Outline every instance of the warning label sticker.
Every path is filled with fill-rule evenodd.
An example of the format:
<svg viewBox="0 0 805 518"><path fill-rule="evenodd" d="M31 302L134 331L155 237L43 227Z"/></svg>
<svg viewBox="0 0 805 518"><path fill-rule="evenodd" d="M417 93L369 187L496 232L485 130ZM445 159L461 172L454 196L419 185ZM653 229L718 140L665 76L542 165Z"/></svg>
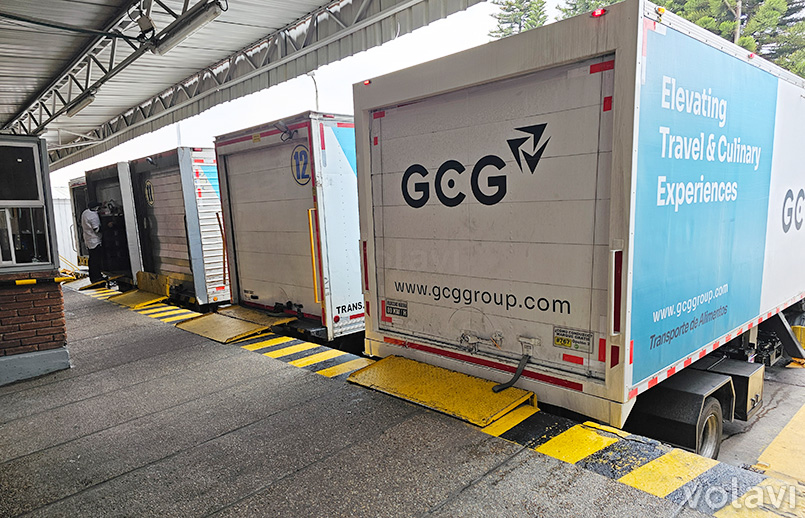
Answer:
<svg viewBox="0 0 805 518"><path fill-rule="evenodd" d="M408 303L405 301L396 301L387 299L385 305L385 309L386 315L390 316L403 317L408 317Z"/></svg>
<svg viewBox="0 0 805 518"><path fill-rule="evenodd" d="M554 346L560 347L577 351L591 352L593 337L593 333L589 332L564 328L554 327L554 337L553 342Z"/></svg>

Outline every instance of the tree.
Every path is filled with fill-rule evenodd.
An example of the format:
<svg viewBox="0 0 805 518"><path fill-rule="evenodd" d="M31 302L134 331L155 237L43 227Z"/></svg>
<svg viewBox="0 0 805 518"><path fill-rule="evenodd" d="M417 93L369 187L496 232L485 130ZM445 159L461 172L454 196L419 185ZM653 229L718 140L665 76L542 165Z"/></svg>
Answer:
<svg viewBox="0 0 805 518"><path fill-rule="evenodd" d="M496 29L490 32L490 36L497 38L505 37L544 25L547 20L547 15L545 9L545 0L493 0L493 3L500 6L501 12L493 15L498 23Z"/></svg>
<svg viewBox="0 0 805 518"><path fill-rule="evenodd" d="M734 42L742 47L800 75L805 75L805 20L802 15L805 7L805 0L665 0L662 4L669 10L724 38Z"/></svg>
<svg viewBox="0 0 805 518"><path fill-rule="evenodd" d="M616 1L610 0L566 0L565 5L557 7L562 14L562 19L569 18L581 14L589 12L602 7L616 3Z"/></svg>

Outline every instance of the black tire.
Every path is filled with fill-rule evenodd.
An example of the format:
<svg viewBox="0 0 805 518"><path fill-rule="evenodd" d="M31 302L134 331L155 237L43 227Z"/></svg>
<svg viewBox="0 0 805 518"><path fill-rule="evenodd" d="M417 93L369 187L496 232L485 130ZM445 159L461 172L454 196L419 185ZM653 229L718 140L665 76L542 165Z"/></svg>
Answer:
<svg viewBox="0 0 805 518"><path fill-rule="evenodd" d="M723 422L723 414L720 402L715 397L707 397L704 402L703 409L697 424L697 429L699 433L698 449L697 453L708 458L716 459L719 453L722 440Z"/></svg>

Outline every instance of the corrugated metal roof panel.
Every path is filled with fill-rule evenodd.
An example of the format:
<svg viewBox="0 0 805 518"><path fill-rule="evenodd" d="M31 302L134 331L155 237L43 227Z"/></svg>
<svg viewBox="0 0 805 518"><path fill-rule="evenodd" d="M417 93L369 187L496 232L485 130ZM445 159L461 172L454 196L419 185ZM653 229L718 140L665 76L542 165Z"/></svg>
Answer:
<svg viewBox="0 0 805 518"><path fill-rule="evenodd" d="M87 158L135 137L196 114L214 105L258 91L385 42L480 1L476 0L234 0L219 17L162 57L145 51L137 60L99 88L92 103L73 117L62 115L47 124L47 137L52 148L58 144L58 129L80 134L95 132L92 138L104 140L98 145L61 150L52 169ZM74 98L81 89L75 84L90 85L104 74L97 64L91 64L93 73L88 83L80 52L95 42L93 53L104 68L110 67L111 42L91 36L42 28L0 18L0 127L8 126L22 110L32 109L33 120L24 120L24 126L33 129L49 118L48 110L59 110L62 104L42 92L68 64L75 63ZM85 0L78 2L55 0L34 3L29 0L2 0L0 12L56 21L60 23L97 29L115 26L134 36L136 27L126 9L138 4L139 0ZM171 97L175 85L185 83L198 72L211 69L221 77L203 76L199 88L200 95L191 99L181 92ZM152 18L158 31L168 25L173 19L154 3ZM250 53L255 66L239 56L230 72L228 65L243 49L261 44L260 51ZM118 39L116 63L120 63L133 49ZM282 41L272 40L267 65L259 67L266 54L266 40L273 34L282 36ZM317 26L303 49L312 13L316 13ZM171 9L180 13L184 0L162 0ZM44 110L35 103L41 98L46 99ZM151 100L162 97L166 107ZM67 86L60 91L67 98ZM320 14L325 6L331 13Z"/></svg>

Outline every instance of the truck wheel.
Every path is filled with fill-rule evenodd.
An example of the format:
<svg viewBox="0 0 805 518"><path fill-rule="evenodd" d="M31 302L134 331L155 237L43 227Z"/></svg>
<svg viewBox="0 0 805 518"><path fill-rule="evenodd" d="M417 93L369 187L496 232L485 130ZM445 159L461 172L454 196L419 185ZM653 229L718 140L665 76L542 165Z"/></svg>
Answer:
<svg viewBox="0 0 805 518"><path fill-rule="evenodd" d="M699 449L698 454L709 458L716 459L719 452L722 439L723 420L723 415L721 406L718 400L713 397L707 397L704 402L703 409L698 422L697 429L701 430L700 434Z"/></svg>

